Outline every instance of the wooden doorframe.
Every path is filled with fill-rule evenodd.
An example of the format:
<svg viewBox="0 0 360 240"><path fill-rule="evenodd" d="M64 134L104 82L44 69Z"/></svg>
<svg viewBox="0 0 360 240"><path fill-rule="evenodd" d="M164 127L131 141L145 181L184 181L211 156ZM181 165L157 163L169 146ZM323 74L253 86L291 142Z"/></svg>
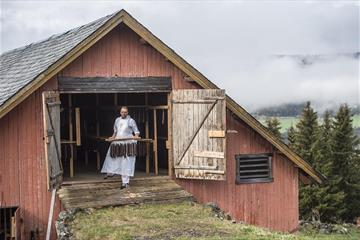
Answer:
<svg viewBox="0 0 360 240"><path fill-rule="evenodd" d="M153 130L154 137L153 141L154 163L154 171L156 177L158 174L158 153L157 149L158 145L157 128L157 120L156 113L157 115L157 110L162 110L167 112L167 139L165 144L168 151L168 176L172 176L172 170L173 172L172 163L172 136L171 114L172 116L171 107L171 92L167 92L167 105L150 106L146 107L149 114L152 110L153 118L153 124L154 132Z"/></svg>

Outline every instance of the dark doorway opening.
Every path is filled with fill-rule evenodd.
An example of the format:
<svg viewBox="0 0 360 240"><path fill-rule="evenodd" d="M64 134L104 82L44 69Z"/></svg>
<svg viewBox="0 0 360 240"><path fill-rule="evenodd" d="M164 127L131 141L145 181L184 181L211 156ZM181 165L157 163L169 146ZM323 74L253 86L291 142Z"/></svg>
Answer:
<svg viewBox="0 0 360 240"><path fill-rule="evenodd" d="M168 175L169 171L167 142L168 138L168 104L169 92L159 92L155 93L60 93L61 105L61 151L64 174L65 181L90 180L100 180L104 177L100 173L110 143L105 141L105 138L110 137L113 133L113 127L115 119L119 116L119 112L122 106L128 106L130 116L135 120L140 131L140 137L153 140L149 143L149 148L144 156L137 156L135 167L135 177L139 177L159 175Z"/></svg>
<svg viewBox="0 0 360 240"><path fill-rule="evenodd" d="M20 222L19 220L18 207L7 207L3 208L0 208L0 239L6 239L4 240L11 239L19 239Z"/></svg>

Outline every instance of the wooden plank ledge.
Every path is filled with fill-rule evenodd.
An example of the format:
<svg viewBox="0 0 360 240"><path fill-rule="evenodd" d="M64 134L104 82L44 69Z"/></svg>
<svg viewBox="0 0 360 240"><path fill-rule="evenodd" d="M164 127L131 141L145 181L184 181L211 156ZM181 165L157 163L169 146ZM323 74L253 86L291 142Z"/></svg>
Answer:
<svg viewBox="0 0 360 240"><path fill-rule="evenodd" d="M57 194L65 208L86 208L91 207L98 208L110 206L117 206L142 203L154 203L191 201L195 200L192 195L184 189L168 176L157 176L153 177L149 177L135 178L130 180L130 187L126 189L120 189L121 183L120 179L99 181L66 182L62 185Z"/></svg>

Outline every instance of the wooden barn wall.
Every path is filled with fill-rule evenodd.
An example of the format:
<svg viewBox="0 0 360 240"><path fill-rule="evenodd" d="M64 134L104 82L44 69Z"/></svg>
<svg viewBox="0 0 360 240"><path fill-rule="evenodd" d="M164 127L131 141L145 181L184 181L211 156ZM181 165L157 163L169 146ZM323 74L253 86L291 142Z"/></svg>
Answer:
<svg viewBox="0 0 360 240"><path fill-rule="evenodd" d="M239 119L235 117L227 110L227 129L233 129L239 132L236 134L227 134L226 165L227 178L226 181L196 180L176 180L179 184L192 193L198 201L203 203L210 202L215 202L223 210L228 213L237 220L275 230L284 231L291 231L298 227L298 174L297 170L290 161L278 153L273 156L273 175L274 181L270 183L259 183L235 184L236 174L236 169L235 154L248 154L269 152L273 152L272 144L270 144L256 132Z"/></svg>
<svg viewBox="0 0 360 240"><path fill-rule="evenodd" d="M164 58L165 57L148 44L142 44L139 36L126 26L121 24L110 32L85 52L59 73L59 76L86 77L102 76L107 77L113 76L132 77L163 76L170 76L172 79L172 86L174 89L179 88L199 88L198 84L192 82L188 82L183 79L185 75L182 71Z"/></svg>
<svg viewBox="0 0 360 240"><path fill-rule="evenodd" d="M57 83L56 79L52 79L33 93L10 112L0 119L0 203L1 207L17 206L20 207L20 213L23 220L22 229L22 239L30 239L30 231L34 231L34 239L43 239L45 238L51 195L47 190L46 169L43 136L42 91L52 89L57 89ZM55 217L57 216L60 209L59 199L56 203ZM53 225L53 239L55 239L55 229Z"/></svg>
<svg viewBox="0 0 360 240"><path fill-rule="evenodd" d="M297 226L298 216L298 181L297 170L286 158L276 154L274 158L273 168L274 183L263 183L235 185L235 163L234 154L239 153L255 153L272 151L271 145L243 122L227 112L227 128L238 130L238 134L229 134L227 140L227 181L175 180L187 190L193 193L200 202L215 202L223 209L239 220L273 229L287 231L293 230ZM33 93L25 100L0 120L0 196L1 206L20 206L24 223L23 236L29 239L29 231L38 229L41 235L45 234L50 201L50 194L46 188L46 172L44 158L42 110L41 101L41 91L57 88L57 82L55 77ZM142 44L138 36L125 26L121 25L113 30L58 74L60 76L88 77L95 76L171 76L173 89L180 89L199 88L198 84L184 80L185 74L149 45ZM57 200L54 218L59 214L61 204Z"/></svg>
<svg viewBox="0 0 360 240"><path fill-rule="evenodd" d="M223 209L239 220L277 230L290 231L297 227L298 221L298 176L297 170L289 161L277 154L274 156L273 167L274 183L262 183L235 185L235 162L234 155L238 153L260 153L272 151L272 146L258 134L243 122L227 112L227 128L237 130L239 134L229 134L227 141L227 181L177 180L184 188L194 194L200 202L214 201ZM87 77L94 76L171 76L173 89L180 89L199 88L198 84L189 82L183 79L185 75L182 71L169 62L151 46L142 44L139 40L139 36L125 26L119 26L89 49L66 68L58 75L65 76Z"/></svg>
<svg viewBox="0 0 360 240"><path fill-rule="evenodd" d="M233 117L228 111L227 122L228 129L236 129L239 134L229 134L227 142L227 181L177 180L185 189L193 193L200 202L214 201L223 209L239 220L277 230L290 231L297 227L298 221L298 182L297 169L287 160L278 155L274 156L274 183L263 183L235 185L235 162L234 155L238 153L259 153L272 151L271 145L242 121ZM88 77L95 76L171 76L173 89L179 89L200 88L197 84L184 80L184 73L165 58L151 46L142 44L138 35L125 26L121 25L115 29L89 49L61 72L60 76Z"/></svg>

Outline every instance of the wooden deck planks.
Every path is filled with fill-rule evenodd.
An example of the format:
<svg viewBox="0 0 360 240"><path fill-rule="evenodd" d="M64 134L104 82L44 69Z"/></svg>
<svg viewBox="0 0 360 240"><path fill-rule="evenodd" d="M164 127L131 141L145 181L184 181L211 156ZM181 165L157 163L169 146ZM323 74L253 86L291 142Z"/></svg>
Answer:
<svg viewBox="0 0 360 240"><path fill-rule="evenodd" d="M93 207L97 208L109 206L116 206L132 204L155 202L178 202L190 200L193 200L193 196L174 181L168 178L156 177L151 178L133 179L131 182L131 186L127 189L120 189L121 181L108 181L83 183L85 182L78 183L74 182L71 184L68 183L62 186L58 193L60 199L65 208L84 208Z"/></svg>

